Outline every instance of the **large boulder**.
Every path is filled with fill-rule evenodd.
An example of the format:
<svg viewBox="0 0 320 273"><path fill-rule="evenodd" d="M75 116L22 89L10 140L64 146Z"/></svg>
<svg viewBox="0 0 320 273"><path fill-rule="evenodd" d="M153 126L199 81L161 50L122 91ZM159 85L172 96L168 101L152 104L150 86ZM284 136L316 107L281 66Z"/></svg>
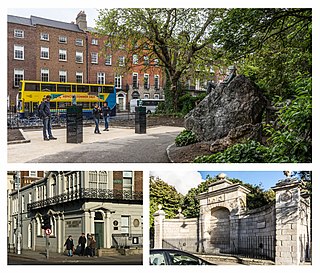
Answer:
<svg viewBox="0 0 320 273"><path fill-rule="evenodd" d="M210 93L191 111L185 117L184 125L186 129L192 131L196 134L198 141L217 141L216 144L222 144L220 140L226 144L221 146L228 146L239 141L241 139L246 138L255 139L260 137L259 130L257 130L262 120L262 115L265 109L267 102L258 87L243 75L239 75L232 79L230 83L226 84L220 84Z"/></svg>

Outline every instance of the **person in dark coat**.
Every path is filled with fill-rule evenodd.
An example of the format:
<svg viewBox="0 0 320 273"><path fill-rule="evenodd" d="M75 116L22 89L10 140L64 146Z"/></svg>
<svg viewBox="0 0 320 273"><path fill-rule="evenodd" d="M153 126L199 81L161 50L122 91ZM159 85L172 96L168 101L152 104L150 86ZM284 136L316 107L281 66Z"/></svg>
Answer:
<svg viewBox="0 0 320 273"><path fill-rule="evenodd" d="M73 239L71 235L69 235L64 245L66 247L67 251L67 255L72 257L73 256L74 244Z"/></svg>
<svg viewBox="0 0 320 273"><path fill-rule="evenodd" d="M46 141L51 140L55 140L58 138L55 138L52 134L51 127L51 121L50 102L51 96L49 95L47 95L40 105L39 110L39 116L42 117L43 123L43 139Z"/></svg>
<svg viewBox="0 0 320 273"><path fill-rule="evenodd" d="M78 241L78 245L82 246L81 247L80 254L80 256L84 256L85 254L85 248L86 240L85 233L81 233L83 234L79 237Z"/></svg>
<svg viewBox="0 0 320 273"><path fill-rule="evenodd" d="M104 132L105 131L109 131L109 123L110 111L111 111L110 107L109 107L107 102L104 102L104 104L102 108L102 112L104 120L105 126Z"/></svg>
<svg viewBox="0 0 320 273"><path fill-rule="evenodd" d="M92 111L93 117L95 124L95 128L94 133L97 134L101 134L99 128L99 121L101 114L101 109L98 105L96 102Z"/></svg>

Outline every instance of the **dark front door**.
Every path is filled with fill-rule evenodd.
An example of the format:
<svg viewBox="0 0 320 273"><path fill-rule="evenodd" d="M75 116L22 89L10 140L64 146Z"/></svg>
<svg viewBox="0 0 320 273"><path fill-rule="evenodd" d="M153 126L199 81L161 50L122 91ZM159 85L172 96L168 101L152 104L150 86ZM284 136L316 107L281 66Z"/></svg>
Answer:
<svg viewBox="0 0 320 273"><path fill-rule="evenodd" d="M95 222L95 235L97 243L97 248L104 248L104 223L100 222Z"/></svg>

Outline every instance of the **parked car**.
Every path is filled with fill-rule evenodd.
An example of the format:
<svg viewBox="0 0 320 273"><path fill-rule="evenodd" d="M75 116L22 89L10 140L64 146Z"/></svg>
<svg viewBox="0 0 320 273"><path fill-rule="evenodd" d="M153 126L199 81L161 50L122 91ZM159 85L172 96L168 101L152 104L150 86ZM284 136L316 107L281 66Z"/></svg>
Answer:
<svg viewBox="0 0 320 273"><path fill-rule="evenodd" d="M149 259L150 265L215 265L194 255L190 253L188 253L184 251L173 249L151 249L150 252Z"/></svg>

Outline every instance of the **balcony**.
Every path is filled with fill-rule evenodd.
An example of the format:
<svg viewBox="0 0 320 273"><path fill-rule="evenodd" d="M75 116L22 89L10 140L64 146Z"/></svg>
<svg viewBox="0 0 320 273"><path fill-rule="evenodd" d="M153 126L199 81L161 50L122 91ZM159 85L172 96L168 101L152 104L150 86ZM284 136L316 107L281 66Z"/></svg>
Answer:
<svg viewBox="0 0 320 273"><path fill-rule="evenodd" d="M143 197L143 193L136 191L114 190L98 189L94 189L84 188L86 189L81 189L69 192L49 198L31 203L27 205L27 210L30 211L41 208L58 204L65 203L73 201L86 199L88 202L97 200L107 202L112 200L121 201L137 201L142 203Z"/></svg>

